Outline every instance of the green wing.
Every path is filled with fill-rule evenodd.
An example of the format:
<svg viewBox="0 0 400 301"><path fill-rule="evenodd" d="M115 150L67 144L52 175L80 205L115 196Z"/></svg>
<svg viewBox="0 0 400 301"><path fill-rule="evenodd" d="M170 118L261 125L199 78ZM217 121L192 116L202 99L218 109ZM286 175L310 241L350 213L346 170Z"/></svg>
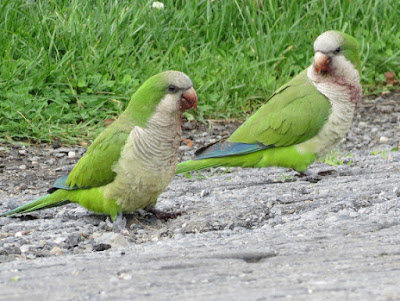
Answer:
<svg viewBox="0 0 400 301"><path fill-rule="evenodd" d="M102 132L99 135L88 149L85 154L75 166L67 178L66 183L69 187L75 189L80 187L85 188L103 186L113 181L115 174L112 169L114 164L119 160L120 154L133 127L134 126L123 120L117 120Z"/></svg>
<svg viewBox="0 0 400 301"><path fill-rule="evenodd" d="M308 78L306 69L286 84L276 91L264 105L233 133L228 140L230 142L237 142L253 144L256 143L261 143L268 146L271 145L277 147L294 145L305 141L316 135L326 122L331 112L331 106L329 101L324 95L319 92Z"/></svg>

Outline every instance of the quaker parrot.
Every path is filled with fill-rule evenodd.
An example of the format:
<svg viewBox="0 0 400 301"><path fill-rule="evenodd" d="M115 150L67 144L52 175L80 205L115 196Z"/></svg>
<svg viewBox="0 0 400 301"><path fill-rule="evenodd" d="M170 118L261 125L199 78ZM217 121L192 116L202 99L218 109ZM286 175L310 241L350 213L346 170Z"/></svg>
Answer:
<svg viewBox="0 0 400 301"><path fill-rule="evenodd" d="M359 56L359 47L357 41L349 35L338 31L327 31L316 38L314 45L314 56L312 65L300 73L287 83L278 89L264 104L225 141L207 146L197 151L194 159L178 164L176 174L221 166L260 167L276 166L291 168L301 173L305 172L308 166L317 158L325 154L346 135L350 127L357 102L361 99L362 93L360 83L361 62Z"/></svg>
<svg viewBox="0 0 400 301"><path fill-rule="evenodd" d="M156 200L170 182L176 170L178 148L181 141L181 113L197 105L197 96L190 79L186 74L176 71L167 71L156 75L148 79L136 92L132 97L125 111L112 124L99 134L85 154L74 167L69 175L60 178L55 183L49 194L1 215L9 216L62 205L69 203L77 203L86 208L97 213L108 214L114 222L118 213L130 213L138 209L144 208L163 220L176 216L155 209Z"/></svg>

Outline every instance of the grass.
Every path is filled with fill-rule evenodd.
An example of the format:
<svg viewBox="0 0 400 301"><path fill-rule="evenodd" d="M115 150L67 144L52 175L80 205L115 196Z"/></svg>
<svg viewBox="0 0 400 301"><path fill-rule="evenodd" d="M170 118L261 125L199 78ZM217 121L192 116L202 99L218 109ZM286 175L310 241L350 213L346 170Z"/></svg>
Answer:
<svg viewBox="0 0 400 301"><path fill-rule="evenodd" d="M230 1L208 1L164 0L164 9L152 9L152 1L136 0L122 2L93 0L89 1L67 0L47 1L19 0L2 0L0 7L0 139L50 142L57 139L70 143L92 140L104 125L104 120L114 117L121 112L138 86L151 75L167 69L181 70L191 77L199 96L199 108L194 117L198 119L213 118L246 118L278 87L311 63L313 40L321 33L329 29L342 30L356 37L361 45L363 68L362 83L366 92L375 91L384 80L383 72L393 71L400 77L400 27L397 19L400 14L400 3L396 0L368 1L323 1L319 0L281 1L234 0Z"/></svg>
<svg viewBox="0 0 400 301"><path fill-rule="evenodd" d="M397 147L390 149L387 154L387 152L386 149L377 149L371 152L370 154L376 156L380 154L383 160L384 159L388 159L386 158L391 157L390 153L399 151L399 147Z"/></svg>
<svg viewBox="0 0 400 301"><path fill-rule="evenodd" d="M353 163L351 159L352 155L350 154L344 154L337 149L333 149L327 154L322 158L319 159L319 161L332 166L346 165L350 165Z"/></svg>

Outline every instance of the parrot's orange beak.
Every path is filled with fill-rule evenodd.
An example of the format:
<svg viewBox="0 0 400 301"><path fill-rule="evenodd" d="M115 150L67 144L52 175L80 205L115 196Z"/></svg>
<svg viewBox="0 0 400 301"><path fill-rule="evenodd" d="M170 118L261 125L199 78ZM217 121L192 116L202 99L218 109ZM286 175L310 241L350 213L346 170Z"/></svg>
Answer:
<svg viewBox="0 0 400 301"><path fill-rule="evenodd" d="M328 72L330 68L331 58L327 55L321 52L316 52L314 56L314 60L313 64L316 72L319 73L324 72Z"/></svg>
<svg viewBox="0 0 400 301"><path fill-rule="evenodd" d="M197 100L197 95L193 87L184 92L180 101L180 110L183 112L193 107L195 109L197 108L198 98Z"/></svg>

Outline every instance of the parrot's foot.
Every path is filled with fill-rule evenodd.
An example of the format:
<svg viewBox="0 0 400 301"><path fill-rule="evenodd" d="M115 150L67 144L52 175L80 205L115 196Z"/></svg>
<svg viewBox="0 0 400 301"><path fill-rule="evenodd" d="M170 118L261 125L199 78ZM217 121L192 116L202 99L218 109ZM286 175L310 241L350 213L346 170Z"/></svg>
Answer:
<svg viewBox="0 0 400 301"><path fill-rule="evenodd" d="M300 172L294 176L301 178L302 178L306 181L310 182L311 183L316 183L323 179L322 178L322 177L317 174L311 172L307 170L303 172Z"/></svg>
<svg viewBox="0 0 400 301"><path fill-rule="evenodd" d="M331 175L337 173L337 171L333 169L329 169L331 170L327 170L318 172L318 175L323 176Z"/></svg>
<svg viewBox="0 0 400 301"><path fill-rule="evenodd" d="M149 206L145 208L145 210L153 214L159 219L166 221L170 219L173 219L187 212L183 211L181 211L173 213L165 212L157 209L153 206Z"/></svg>
<svg viewBox="0 0 400 301"><path fill-rule="evenodd" d="M122 214L123 213L118 213L114 221L112 222L108 217L106 221L106 222L109 227L114 231L112 232L121 233L122 233L126 231L127 220L126 219Z"/></svg>
<svg viewBox="0 0 400 301"><path fill-rule="evenodd" d="M309 171L299 172L300 173L295 176L304 178L304 180L309 182L312 183L316 183L323 179L322 178L322 177L336 173L337 173L337 171L332 169L330 170L321 171L317 173L313 173Z"/></svg>

